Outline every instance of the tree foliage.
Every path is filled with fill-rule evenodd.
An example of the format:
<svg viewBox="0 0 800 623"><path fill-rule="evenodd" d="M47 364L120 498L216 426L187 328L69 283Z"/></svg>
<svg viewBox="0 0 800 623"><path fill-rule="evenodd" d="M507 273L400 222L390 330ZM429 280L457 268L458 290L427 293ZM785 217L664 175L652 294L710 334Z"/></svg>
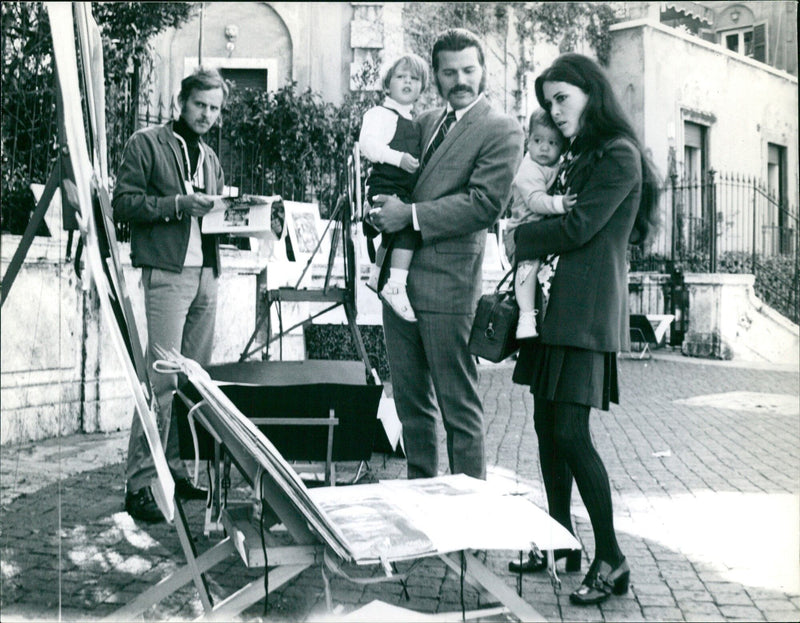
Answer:
<svg viewBox="0 0 800 623"><path fill-rule="evenodd" d="M475 2L408 2L404 4L403 13L404 32L409 49L430 63L432 47L439 33L449 28L458 27L467 29L485 38L502 34L503 24L498 21L497 13L511 3ZM419 106L422 110L431 106L437 101L437 92L435 83L432 79L430 86L420 97Z"/></svg>
<svg viewBox="0 0 800 623"><path fill-rule="evenodd" d="M198 10L198 2L92 2L92 11L103 38L103 46L105 70L108 82L117 83L125 80L134 70L134 65L150 59L152 52L150 42L154 36L170 28L176 28L190 19Z"/></svg>
<svg viewBox="0 0 800 623"><path fill-rule="evenodd" d="M2 2L2 9L2 165L2 184L3 204L0 228L18 233L26 226L33 203L27 188L31 182L44 183L56 156L56 119L54 87L52 40L47 12L42 2ZM113 140L132 131L122 118L133 111L122 105L131 83L139 80L138 64L152 54L148 43L152 37L170 27L176 27L192 17L198 3L174 2L92 2L92 10L101 33L104 53L108 136Z"/></svg>
<svg viewBox="0 0 800 623"><path fill-rule="evenodd" d="M324 101L320 95L309 90L299 91L295 82L271 92L248 89L233 89L223 114L225 119L220 136L229 143L234 157L248 163L246 167L239 167L235 162L226 173L230 183L244 192L265 192L303 201L312 199L306 194L318 190L316 197L324 216L330 211L341 188L336 175L341 171L357 138L364 112L379 101L381 95L363 90L350 93L339 106ZM255 188L248 178L259 179L262 185Z"/></svg>
<svg viewBox="0 0 800 623"><path fill-rule="evenodd" d="M544 42L557 44L562 52L574 50L584 40L592 50L601 64L608 63L611 40L608 27L615 21L613 11L608 3L594 2L479 2L473 3L445 2L429 3L405 3L403 15L407 40L412 51L429 60L434 40L440 32L451 27L462 27L477 33L484 41L485 54L493 54L503 66L513 67L515 108L519 114L523 95L528 89L528 76L534 70L533 56L535 45ZM425 95L426 102L434 99L433 92ZM492 85L486 88L492 95Z"/></svg>

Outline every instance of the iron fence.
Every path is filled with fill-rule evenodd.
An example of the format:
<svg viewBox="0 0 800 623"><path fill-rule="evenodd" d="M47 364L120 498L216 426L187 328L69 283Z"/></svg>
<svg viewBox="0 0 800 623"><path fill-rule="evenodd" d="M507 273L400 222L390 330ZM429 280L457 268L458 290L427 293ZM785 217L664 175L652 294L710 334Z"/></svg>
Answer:
<svg viewBox="0 0 800 623"><path fill-rule="evenodd" d="M250 143L240 147L235 147L223 123L216 125L204 138L217 154L225 175L226 191L234 195L252 194L261 195L279 195L285 200L318 203L322 218L327 218L333 211L337 198L344 188L344 158L339 162L330 162L314 175L305 173L299 174L272 165L257 144ZM137 111L128 106L118 112L115 120L114 137L108 140L109 163L112 179L119 165L127 138L138 129L162 124L177 116L179 107L175 97L167 100L159 96L156 102L144 97ZM130 226L126 223L117 223L117 237L123 241L128 241ZM248 248L248 239L229 237L224 242L243 248ZM353 145L344 145L343 154L349 153Z"/></svg>
<svg viewBox="0 0 800 623"><path fill-rule="evenodd" d="M631 270L670 273L675 271L700 272L752 273L756 276L755 291L762 299L797 324L800 314L797 303L800 299L800 230L797 206L769 191L766 184L756 177L732 173L720 173L712 170L702 179L682 179L674 175L662 190L660 212L662 219L660 230L646 249L631 249Z"/></svg>
<svg viewBox="0 0 800 623"><path fill-rule="evenodd" d="M701 179L683 179L673 176L662 190L660 210L662 226L646 249L632 248L630 254L631 270L667 274L678 272L734 272L755 274L757 295L796 323L800 318L800 227L797 206L770 192L764 182L757 177L711 171ZM43 72L41 84L27 82L25 88L13 93L14 84L4 85L2 161L3 179L3 229L8 230L16 214L23 230L34 202L24 194L31 182L45 183L58 155L56 112L53 89ZM342 170L352 143L341 145L341 156L314 168L298 167L302 173L270 161L255 140L237 147L223 125L215 127L206 138L219 155L228 185L237 194L281 195L284 199L319 203L321 216L327 218L344 186ZM112 182L128 138L138 128L163 123L174 116L178 109L175 101L141 97L139 106L134 106L136 88L115 94L107 112L108 160ZM123 224L118 229L119 240L128 240L128 227ZM229 240L240 247L247 241Z"/></svg>

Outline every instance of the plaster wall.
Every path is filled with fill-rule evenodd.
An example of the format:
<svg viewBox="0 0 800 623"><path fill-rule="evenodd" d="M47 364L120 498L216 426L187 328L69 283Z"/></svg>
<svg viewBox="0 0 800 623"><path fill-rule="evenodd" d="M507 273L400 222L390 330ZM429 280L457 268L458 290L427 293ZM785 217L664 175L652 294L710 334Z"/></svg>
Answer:
<svg viewBox="0 0 800 623"><path fill-rule="evenodd" d="M800 331L798 327L760 301L753 293L754 276L737 274L685 274L685 281L689 294L689 328L682 347L683 354L691 356L729 360L776 363L797 365L800 360Z"/></svg>
<svg viewBox="0 0 800 623"><path fill-rule="evenodd" d="M792 202L797 202L798 184L798 83L795 77L696 38L652 22L638 21L612 26L613 43L608 71L609 76L662 175L667 176L670 150L674 148L680 174L683 156L683 120L694 121L709 126L709 164L715 170L767 178L767 144L771 142L786 147L788 176L788 196Z"/></svg>
<svg viewBox="0 0 800 623"><path fill-rule="evenodd" d="M63 240L37 238L3 307L0 389L0 444L49 438L62 434L128 429L133 414L128 381L100 314L93 290L84 291L71 265L63 262ZM683 349L684 354L701 357L797 364L800 353L798 328L754 297L752 275L685 275L689 296L689 330ZM253 253L223 250L213 363L237 361L256 325L258 288L296 284L304 264L272 261L263 274L264 260ZM665 276L637 273L632 274L631 313L662 313ZM370 267L359 244L359 275L356 298L359 325L381 324L382 307L376 295L365 287ZM126 283L143 343L147 340L140 272L129 265L127 245L121 245L120 253ZM306 357L302 325L270 347L270 359L298 360ZM322 310L326 305L307 303L288 303L282 309L283 328L288 328ZM486 259L483 274L483 292L493 291L506 270ZM326 261L315 262L300 287L322 289L325 279ZM4 273L21 237L2 235L2 269ZM345 315L340 307L313 320L319 323L345 323ZM341 262L334 263L331 284L343 281ZM273 333L280 324L276 308L272 310Z"/></svg>
<svg viewBox="0 0 800 623"><path fill-rule="evenodd" d="M0 385L2 410L0 421L0 444L48 438L62 433L110 431L129 428L133 411L128 381L100 312L94 289L84 290L71 264L63 263L64 243L58 239L36 238L4 304L0 328L2 340ZM256 275L263 267L250 255L225 250L222 258L223 268L219 284L219 300L212 363L236 361L255 325ZM120 254L126 283L143 346L146 342L146 329L140 271L130 266L128 244L120 244ZM2 267L5 271L21 237L2 234Z"/></svg>
<svg viewBox="0 0 800 623"><path fill-rule="evenodd" d="M73 270L59 262L59 252L64 246L60 240L36 238L28 253L26 261L8 293L2 309L0 361L0 389L2 410L0 420L0 443L15 440L47 438L79 430L82 414L83 389L81 384L83 353L83 296ZM2 270L4 275L21 236L2 235Z"/></svg>
<svg viewBox="0 0 800 623"><path fill-rule="evenodd" d="M311 89L321 93L326 101L339 103L348 85L351 50L349 44L349 24L352 11L350 3L340 2L206 2L203 20L203 52L204 64L224 67L267 68L270 73L269 89L281 88L291 81L297 81L299 90ZM192 69L198 56L200 18L198 14L178 29L169 29L154 38L152 43L155 51L153 97L167 102L178 94L181 79ZM232 51L227 48L229 41L225 35L227 26L236 26L237 32Z"/></svg>

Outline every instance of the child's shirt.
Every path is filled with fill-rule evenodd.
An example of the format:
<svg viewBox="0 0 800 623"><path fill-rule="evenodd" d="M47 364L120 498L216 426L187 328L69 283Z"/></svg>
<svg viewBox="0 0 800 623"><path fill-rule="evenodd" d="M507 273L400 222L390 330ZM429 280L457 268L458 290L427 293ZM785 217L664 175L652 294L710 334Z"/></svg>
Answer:
<svg viewBox="0 0 800 623"><path fill-rule="evenodd" d="M359 139L359 147L363 155L373 163L384 163L399 167L404 152L390 148L389 145L395 134L398 122L398 115L410 121L412 119L411 112L413 105L402 105L387 96L384 101L383 105L371 108L364 114Z"/></svg>
<svg viewBox="0 0 800 623"><path fill-rule="evenodd" d="M508 222L504 235L504 244L507 256L512 260L515 250L514 231L520 224L540 220L543 216L565 214L566 210L563 206L563 196L559 195L555 196L549 195L547 191L555 180L558 172L558 166L544 166L537 163L527 154L522 161L512 184L512 196L511 217Z"/></svg>
<svg viewBox="0 0 800 623"><path fill-rule="evenodd" d="M553 196L547 192L557 176L558 166L544 166L537 163L528 154L522 161L512 185L512 219L518 223L538 220L544 215L564 214L563 201L563 195Z"/></svg>
<svg viewBox="0 0 800 623"><path fill-rule="evenodd" d="M370 202L376 194L396 195L405 202L409 202L416 180L417 174L406 171L399 166L404 153L407 153L416 158L420 155L421 129L411 118L411 105L402 106L388 96L383 105L372 108L365 113L359 140L359 144L365 156L373 163L366 184L366 196Z"/></svg>

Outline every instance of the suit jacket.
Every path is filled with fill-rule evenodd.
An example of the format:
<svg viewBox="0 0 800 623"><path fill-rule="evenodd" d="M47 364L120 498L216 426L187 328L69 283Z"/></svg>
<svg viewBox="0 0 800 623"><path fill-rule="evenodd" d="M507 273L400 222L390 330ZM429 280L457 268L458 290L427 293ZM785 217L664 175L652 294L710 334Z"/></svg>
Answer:
<svg viewBox="0 0 800 623"><path fill-rule="evenodd" d="M412 197L415 204L423 244L415 250L408 277L408 294L414 310L447 313L474 313L481 288L481 273L487 230L497 219L509 200L512 181L522 158L523 146L523 132L516 120L494 110L484 96L454 125L419 175ZM437 128L445 109L435 109L421 114L418 121L422 128L422 144L426 145Z"/></svg>
<svg viewBox="0 0 800 623"><path fill-rule="evenodd" d="M609 141L601 150L579 156L567 180L567 187L577 194L577 204L565 215L520 225L516 234L516 261L530 260L554 253L560 257L551 286L549 304L539 330L542 343L616 353L629 348L628 274L626 253L628 241L640 203L642 179L642 161L640 152L628 139L619 138Z"/></svg>
<svg viewBox="0 0 800 623"><path fill-rule="evenodd" d="M191 217L185 215L176 219L175 197L186 193L183 179L187 179L181 145L174 135L170 123L137 131L126 144L113 195L112 205L116 221L131 223L131 257L133 266L146 266L177 272L182 272L190 235ZM214 151L205 144L204 176L207 195L222 194L224 181L221 165ZM218 237L214 235L215 257L215 275L219 273L219 258Z"/></svg>

